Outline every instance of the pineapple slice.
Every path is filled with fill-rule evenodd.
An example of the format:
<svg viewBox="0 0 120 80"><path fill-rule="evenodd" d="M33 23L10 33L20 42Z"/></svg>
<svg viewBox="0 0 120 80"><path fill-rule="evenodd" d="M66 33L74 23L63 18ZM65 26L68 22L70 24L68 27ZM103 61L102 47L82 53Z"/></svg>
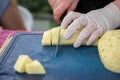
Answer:
<svg viewBox="0 0 120 80"><path fill-rule="evenodd" d="M61 27L55 27L57 28L52 28L52 29L45 32L44 32L42 40L42 45L56 45L58 41L59 28ZM70 38L66 40L67 39L63 39L65 38L63 37L66 30L65 29L61 29L60 38L60 45L72 45L75 41L80 32L80 29L75 32ZM97 46L98 42L98 40L97 40L91 45L96 46ZM83 41L83 45L85 45L87 40L87 39Z"/></svg>
<svg viewBox="0 0 120 80"><path fill-rule="evenodd" d="M44 68L40 62L36 60L32 61L32 62L25 65L27 75L28 74L45 74L46 72Z"/></svg>
<svg viewBox="0 0 120 80"><path fill-rule="evenodd" d="M14 66L14 68L17 72L21 73L25 72L25 64L32 62L32 60L28 57L30 56L24 55L20 55L17 60Z"/></svg>
<svg viewBox="0 0 120 80"><path fill-rule="evenodd" d="M70 38L66 40L65 38L64 40L64 34L66 30L64 29L62 29L60 33L60 44L63 45L69 45L73 44L76 39L78 35L79 31L78 31ZM51 29L52 37L52 45L56 45L58 41L58 39L59 35L58 37L59 32L59 28L61 27L59 27Z"/></svg>
<svg viewBox="0 0 120 80"><path fill-rule="evenodd" d="M47 30L49 31L44 32L43 38L44 37L42 40L42 44L45 45L49 45L47 44L51 45L52 40L51 36L52 38L51 31L52 30Z"/></svg>
<svg viewBox="0 0 120 80"><path fill-rule="evenodd" d="M120 48L120 30L110 30L112 31L108 31L104 34L103 35L100 39L98 44L98 48L101 61L106 69L107 69L114 72L120 73L120 50L119 52Z"/></svg>

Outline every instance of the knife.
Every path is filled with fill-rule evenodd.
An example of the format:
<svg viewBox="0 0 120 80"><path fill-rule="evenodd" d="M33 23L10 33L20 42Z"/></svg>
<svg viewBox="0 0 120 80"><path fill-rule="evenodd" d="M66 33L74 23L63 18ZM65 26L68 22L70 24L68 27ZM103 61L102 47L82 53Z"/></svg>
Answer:
<svg viewBox="0 0 120 80"><path fill-rule="evenodd" d="M61 27L59 29L58 35L58 39L55 51L55 57L57 57L58 51L60 40Z"/></svg>
<svg viewBox="0 0 120 80"><path fill-rule="evenodd" d="M55 51L55 57L57 57L58 51L60 40L61 26L59 29L58 36L58 40ZM61 18L61 22L65 16L66 16L67 12L66 10L61 17L60 20Z"/></svg>

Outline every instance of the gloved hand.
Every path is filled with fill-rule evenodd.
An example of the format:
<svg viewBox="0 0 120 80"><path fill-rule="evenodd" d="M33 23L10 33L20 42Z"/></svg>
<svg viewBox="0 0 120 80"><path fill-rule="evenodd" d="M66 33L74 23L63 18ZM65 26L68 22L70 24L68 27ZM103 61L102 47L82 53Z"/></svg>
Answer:
<svg viewBox="0 0 120 80"><path fill-rule="evenodd" d="M88 38L87 44L85 45L89 45L101 36L103 36L101 35L107 31L107 30L111 30L117 28L120 24L120 11L118 7L112 3L110 3L110 4L103 8L96 10L91 11L86 14L84 14L73 12L68 13L68 14L63 20L61 24L61 28L67 28L66 32L64 36L65 40L66 39L70 38L75 31L79 28L83 28L78 37L76 40L75 44L74 42L74 47L79 47L84 39Z"/></svg>
<svg viewBox="0 0 120 80"><path fill-rule="evenodd" d="M60 20L61 16L65 13L66 10L67 12L75 10L76 7L79 1L80 0L48 0L49 3L53 10L54 19L55 19L57 23L60 23L62 21Z"/></svg>

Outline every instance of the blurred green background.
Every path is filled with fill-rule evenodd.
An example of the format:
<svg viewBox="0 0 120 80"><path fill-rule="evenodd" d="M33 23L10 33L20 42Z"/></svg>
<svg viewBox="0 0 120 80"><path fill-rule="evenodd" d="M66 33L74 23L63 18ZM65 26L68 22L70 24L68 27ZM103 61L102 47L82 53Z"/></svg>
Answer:
<svg viewBox="0 0 120 80"><path fill-rule="evenodd" d="M24 6L30 10L33 14L37 14L42 12L43 13L48 13L52 14L52 10L48 3L48 0L17 0L20 5Z"/></svg>
<svg viewBox="0 0 120 80"><path fill-rule="evenodd" d="M52 10L49 4L48 5L48 0L17 0L18 4L28 9L31 13L34 19L34 24L33 29L34 31L39 30L41 31L49 29L53 27L55 27L59 25L57 24L56 23L53 18Z"/></svg>

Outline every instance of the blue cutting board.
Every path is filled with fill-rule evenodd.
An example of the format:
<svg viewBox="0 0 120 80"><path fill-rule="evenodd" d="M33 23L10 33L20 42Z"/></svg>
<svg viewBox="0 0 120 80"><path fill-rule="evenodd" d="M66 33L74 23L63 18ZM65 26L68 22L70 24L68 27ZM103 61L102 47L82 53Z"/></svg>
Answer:
<svg viewBox="0 0 120 80"><path fill-rule="evenodd" d="M117 74L109 71L105 69L100 60L98 52L97 47L89 46L90 47L84 46L76 49L72 47L74 46L60 46L58 55L59 56L55 57L55 46L47 46L43 47L41 43L42 35L41 33L20 33L16 35L15 35L11 42L5 51L0 59L0 64L1 68L0 73L0 80L120 80L120 74ZM21 74L16 72L13 68L14 65L19 55L24 54L25 54L29 55L34 61L36 59L40 61L43 65L45 67L46 73L45 75L29 75L25 73Z"/></svg>

